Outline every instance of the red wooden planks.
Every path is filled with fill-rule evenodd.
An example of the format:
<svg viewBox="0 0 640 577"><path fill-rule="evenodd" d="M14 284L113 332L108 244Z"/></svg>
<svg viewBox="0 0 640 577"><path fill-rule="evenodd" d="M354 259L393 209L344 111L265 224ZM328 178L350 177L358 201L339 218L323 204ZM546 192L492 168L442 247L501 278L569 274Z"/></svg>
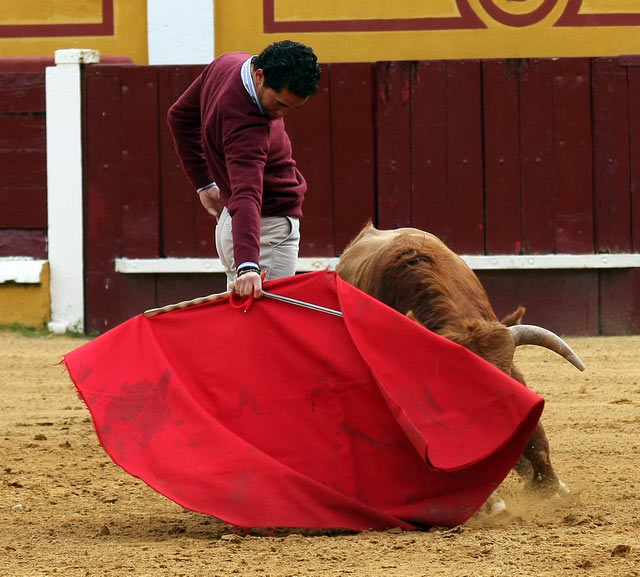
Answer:
<svg viewBox="0 0 640 577"><path fill-rule="evenodd" d="M491 254L517 254L521 252L520 155L520 141L518 83L519 70L515 61L493 60L483 62L484 151L485 191L485 233L486 253Z"/></svg>
<svg viewBox="0 0 640 577"><path fill-rule="evenodd" d="M335 251L339 255L348 243L369 219L373 221L375 217L375 141L374 118L374 65L369 63L329 64L330 76L331 135L333 179L335 238Z"/></svg>
<svg viewBox="0 0 640 577"><path fill-rule="evenodd" d="M526 312L523 322L542 326L561 335L597 335L599 331L600 314L599 307L599 272L595 270L549 270L521 271L478 271L478 275L489 296L497 315L500 319L521 305L526 306Z"/></svg>
<svg viewBox="0 0 640 577"><path fill-rule="evenodd" d="M595 248L597 252L630 252L632 247L631 228L631 213L629 151L629 105L627 85L627 70L619 63L618 59L602 59L592 60L594 190Z"/></svg>
<svg viewBox="0 0 640 577"><path fill-rule="evenodd" d="M9 229L0 229L0 257L13 257L17 256L43 259L47 259L47 229L35 230Z"/></svg>
<svg viewBox="0 0 640 577"><path fill-rule="evenodd" d="M523 253L528 254L539 254L552 253L555 249L556 214L555 209L555 183L554 172L555 168L553 118L553 79L550 60L538 60L534 59L527 62L523 69L519 86L520 120L520 136L521 206Z"/></svg>
<svg viewBox="0 0 640 577"><path fill-rule="evenodd" d="M123 199L136 192L125 188L127 184L123 180L121 75L124 67L99 65L86 68L84 73L85 101L85 276L85 330L90 332L107 330L154 303L155 285L153 277L149 275L126 276L115 272L115 257L122 256L123 238Z"/></svg>
<svg viewBox="0 0 640 577"><path fill-rule="evenodd" d="M483 173L482 158L482 98L480 61L448 61L447 66L447 157L449 246L457 252L480 254L484 253Z"/></svg>
<svg viewBox="0 0 640 577"><path fill-rule="evenodd" d="M517 253L520 233L523 252L590 252L594 250L640 250L640 115L632 104L640 95L640 69L629 66L627 88L613 61L596 61L590 76L591 61L584 59L526 61L519 81L506 73L505 62L434 62L370 64L333 64L326 68L321 91L300 111L286 118L297 161L309 183L303 226L303 256L338 254L368 216L377 213L379 227L414 225L438 234L460 252ZM166 111L202 67L167 67L144 69L99 66L86 69L94 88L87 107L87 236L91 243L87 251L88 328L101 331L150 306L215 291L225 279L201 275L119 275L113 272L113 256L211 256L213 224L198 204L177 160L166 125ZM528 320L571 335L634 329L638 303L620 297L639 286L634 271L508 271L483 273L500 315L522 303L529 306ZM42 129L25 123L23 132L32 134L35 148L20 139L20 126L0 131L0 164L3 142L31 154L42 154ZM1 205L24 215L17 203L38 201L11 191L0 198ZM162 188L162 230L165 249L158 252L160 237L154 227L159 209L153 191ZM42 247L45 232L40 228L36 237L19 241L35 255ZM17 244L0 231L0 249ZM42 115L20 114L20 119L44 122ZM157 146L154 159L154 143L143 139L155 130ZM154 101L153 73L160 76ZM32 178L24 165L17 177Z"/></svg>
<svg viewBox="0 0 640 577"><path fill-rule="evenodd" d="M155 306L162 306L216 293L220 293L226 291L226 275L222 274L157 274L156 279L157 292Z"/></svg>
<svg viewBox="0 0 640 577"><path fill-rule="evenodd" d="M48 225L46 200L46 188L42 186L22 186L4 187L0 186L0 228L46 229ZM3 171L3 164L0 157L0 175ZM26 164L22 167L28 171L30 165Z"/></svg>
<svg viewBox="0 0 640 577"><path fill-rule="evenodd" d="M216 224L214 217L208 214L196 197L196 201L194 207L194 224L196 239L195 257L210 258L217 256L215 245L214 233ZM196 79L202 71L203 66L190 66L192 80ZM161 118L166 124L166 111L161 111Z"/></svg>
<svg viewBox="0 0 640 577"><path fill-rule="evenodd" d="M46 182L46 152L44 106L44 73L0 73L0 174L2 178L0 182L0 227L17 229L22 228L30 228L34 229L47 227Z"/></svg>
<svg viewBox="0 0 640 577"><path fill-rule="evenodd" d="M334 216L333 197L331 112L329 68L325 64L319 89L301 109L290 112L285 119L285 126L292 143L293 155L299 169L309 184L303 207L304 216L301 222L301 233L300 256L333 256L337 253L334 244Z"/></svg>
<svg viewBox="0 0 640 577"><path fill-rule="evenodd" d="M45 109L45 83L44 72L39 73L0 73L0 114L14 113L44 113Z"/></svg>
<svg viewBox="0 0 640 577"><path fill-rule="evenodd" d="M640 101L640 67L634 66L630 66L628 71L629 110L630 182L631 210L630 209L632 244L632 252L640 252L640 107L633 104Z"/></svg>
<svg viewBox="0 0 640 577"><path fill-rule="evenodd" d="M86 186L85 196L87 245L85 253L88 270L113 271L113 258L122 254L122 203L123 195L121 141L121 103L120 70L109 66L87 67L85 74L85 164Z"/></svg>
<svg viewBox="0 0 640 577"><path fill-rule="evenodd" d="M203 211L194 190L184 174L174 148L173 141L167 125L166 116L168 109L188 87L197 75L192 67L185 66L177 67L163 67L158 68L158 103L160 146L160 159L163 255L169 257L192 257L198 254L198 237L196 225L197 211Z"/></svg>
<svg viewBox="0 0 640 577"><path fill-rule="evenodd" d="M411 188L412 226L432 233L446 240L449 235L447 188L447 136L446 113L446 63L442 61L425 61L413 64L411 91Z"/></svg>
<svg viewBox="0 0 640 577"><path fill-rule="evenodd" d="M43 113L25 114L10 114L0 114L0 154L7 152L21 152L46 151L46 121Z"/></svg>
<svg viewBox="0 0 640 577"><path fill-rule="evenodd" d="M125 275L115 272L112 268L111 272L103 271L85 271L85 333L101 333L111 329L130 318L156 306L155 295L155 275Z"/></svg>
<svg viewBox="0 0 640 577"><path fill-rule="evenodd" d="M601 270L600 291L600 334L611 335L640 334L640 268L632 268L628 269Z"/></svg>
<svg viewBox="0 0 640 577"><path fill-rule="evenodd" d="M411 132L410 105L410 92L411 64L407 62L384 62L376 64L376 131L377 223L380 228L387 229L411 225L411 197L410 136Z"/></svg>
<svg viewBox="0 0 640 577"><path fill-rule="evenodd" d="M318 91L301 110L290 113L285 120L286 128L292 142L293 155L298 167L308 183L308 189L303 207L304 217L301 224L302 235L300 252L301 256L335 256L334 235L333 178L332 171L331 128L331 102L329 93L330 85L330 69L324 65L322 79Z"/></svg>
<svg viewBox="0 0 640 577"><path fill-rule="evenodd" d="M160 180L159 176L157 76L157 68L136 66L123 68L121 75L121 115L122 131L121 142L123 222L122 239L122 255L131 258L154 258L160 256L160 219L159 198Z"/></svg>
<svg viewBox="0 0 640 577"><path fill-rule="evenodd" d="M10 151L0 152L0 173L3 177L0 181L0 189L22 189L43 188L46 184L46 156L45 151Z"/></svg>
<svg viewBox="0 0 640 577"><path fill-rule="evenodd" d="M593 190L590 67L589 59L555 59L551 64L554 75L554 137L557 227L556 232L556 249L558 253L592 253L594 249L593 226Z"/></svg>

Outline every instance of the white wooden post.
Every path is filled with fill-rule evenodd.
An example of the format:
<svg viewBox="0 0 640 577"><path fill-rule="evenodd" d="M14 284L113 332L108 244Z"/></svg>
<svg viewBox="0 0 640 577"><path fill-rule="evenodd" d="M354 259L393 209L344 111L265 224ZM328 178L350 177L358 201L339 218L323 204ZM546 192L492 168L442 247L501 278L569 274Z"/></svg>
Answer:
<svg viewBox="0 0 640 577"><path fill-rule="evenodd" d="M51 274L50 288L51 306L51 320L48 326L52 332L80 331L84 328L83 201L81 65L99 62L99 52L92 50L72 49L55 51L55 66L46 68L47 189L48 223L48 252Z"/></svg>
<svg viewBox="0 0 640 577"><path fill-rule="evenodd" d="M184 0L180 3L173 0L147 0L148 57L150 65L156 65L207 64L213 60L215 52L214 21L214 0Z"/></svg>

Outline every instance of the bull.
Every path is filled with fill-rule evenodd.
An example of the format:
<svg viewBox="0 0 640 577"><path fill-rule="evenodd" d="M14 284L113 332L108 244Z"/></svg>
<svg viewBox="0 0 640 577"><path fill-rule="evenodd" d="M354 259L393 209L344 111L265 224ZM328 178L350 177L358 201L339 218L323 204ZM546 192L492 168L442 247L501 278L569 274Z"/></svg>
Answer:
<svg viewBox="0 0 640 577"><path fill-rule="evenodd" d="M378 230L369 223L346 248L336 269L341 278L436 333L467 348L526 386L524 377L514 364L515 347L527 344L545 347L564 357L580 370L584 370L583 363L571 348L557 335L541 327L520 324L526 308L521 307L501 320L496 316L485 290L478 278L462 258L449 249L442 241L432 234L413 228L402 228L394 230ZM543 427L539 422L515 469L528 483L533 490L546 495L569 492L559 479L551 463L549 443ZM495 495L488 503L488 510L494 512L504 509L504 502Z"/></svg>

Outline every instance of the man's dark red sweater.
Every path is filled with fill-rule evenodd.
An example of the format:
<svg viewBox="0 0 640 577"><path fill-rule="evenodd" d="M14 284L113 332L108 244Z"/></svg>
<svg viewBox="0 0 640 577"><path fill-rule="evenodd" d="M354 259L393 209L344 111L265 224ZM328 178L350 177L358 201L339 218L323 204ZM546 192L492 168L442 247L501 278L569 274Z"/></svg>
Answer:
<svg viewBox="0 0 640 577"><path fill-rule="evenodd" d="M259 263L260 216L287 216L300 217L306 184L292 157L291 143L285 130L282 118L272 120L262 114L244 86L241 77L241 67L250 55L236 52L221 56L209 65L169 110L168 119L175 146L183 168L195 189L205 186L215 180L220 189L221 197L233 220L234 259L237 265L248 261Z"/></svg>

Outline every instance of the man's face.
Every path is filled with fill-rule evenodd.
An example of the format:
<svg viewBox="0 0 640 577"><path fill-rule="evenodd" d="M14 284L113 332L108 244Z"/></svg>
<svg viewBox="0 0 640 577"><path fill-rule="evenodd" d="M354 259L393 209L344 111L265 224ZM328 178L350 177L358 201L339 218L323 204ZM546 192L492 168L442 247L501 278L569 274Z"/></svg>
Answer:
<svg viewBox="0 0 640 577"><path fill-rule="evenodd" d="M262 69L257 69L254 74L257 95L265 115L272 119L276 119L282 117L292 109L299 108L308 100L308 97L302 98L292 93L285 87L279 91L269 88L264 85L264 75Z"/></svg>

